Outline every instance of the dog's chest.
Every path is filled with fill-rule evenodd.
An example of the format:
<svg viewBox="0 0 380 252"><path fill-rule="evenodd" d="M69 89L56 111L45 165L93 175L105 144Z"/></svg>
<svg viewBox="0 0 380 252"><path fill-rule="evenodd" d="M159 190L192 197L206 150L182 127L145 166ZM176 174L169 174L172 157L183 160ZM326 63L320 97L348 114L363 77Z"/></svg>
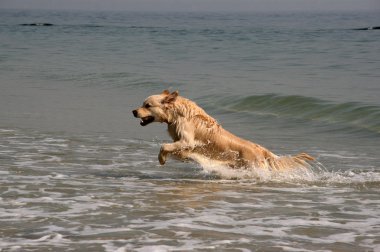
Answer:
<svg viewBox="0 0 380 252"><path fill-rule="evenodd" d="M172 124L168 124L168 132L170 136L173 140L174 141L179 141L180 139L179 131L178 130L176 125Z"/></svg>

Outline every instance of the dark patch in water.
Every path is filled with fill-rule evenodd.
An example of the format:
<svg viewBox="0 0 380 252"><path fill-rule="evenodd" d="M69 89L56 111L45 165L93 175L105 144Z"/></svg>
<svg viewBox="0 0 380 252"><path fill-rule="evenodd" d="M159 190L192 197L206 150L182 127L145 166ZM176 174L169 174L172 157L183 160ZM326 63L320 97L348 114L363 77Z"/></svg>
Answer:
<svg viewBox="0 0 380 252"><path fill-rule="evenodd" d="M375 26L374 27L370 27L358 28L352 30L380 30L380 26Z"/></svg>
<svg viewBox="0 0 380 252"><path fill-rule="evenodd" d="M54 26L54 24L48 23L26 23L22 24L19 25L23 26Z"/></svg>

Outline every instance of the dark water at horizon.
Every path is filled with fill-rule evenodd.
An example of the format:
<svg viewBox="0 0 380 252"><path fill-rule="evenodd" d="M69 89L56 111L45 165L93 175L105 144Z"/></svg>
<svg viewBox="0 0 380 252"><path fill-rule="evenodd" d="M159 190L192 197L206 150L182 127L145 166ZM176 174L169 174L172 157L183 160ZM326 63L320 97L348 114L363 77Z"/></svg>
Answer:
<svg viewBox="0 0 380 252"><path fill-rule="evenodd" d="M0 251L84 251L307 251L380 251L380 99L380 31L354 29L380 25L380 13L165 13L0 11ZM180 94L195 101L227 129L240 136L258 143L281 155L309 152L323 165L310 173L273 175L247 171L233 171L219 167L207 167L170 160L164 167L158 165L157 156L161 143L169 141L163 124L152 125L142 128L130 112L142 103L143 99L164 89L179 90Z"/></svg>

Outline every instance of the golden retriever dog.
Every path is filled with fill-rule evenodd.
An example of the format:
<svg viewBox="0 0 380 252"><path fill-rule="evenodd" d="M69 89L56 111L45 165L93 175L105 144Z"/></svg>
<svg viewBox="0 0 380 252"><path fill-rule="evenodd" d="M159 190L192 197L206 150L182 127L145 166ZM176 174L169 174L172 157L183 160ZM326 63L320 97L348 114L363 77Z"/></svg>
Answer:
<svg viewBox="0 0 380 252"><path fill-rule="evenodd" d="M193 160L200 163L204 159L223 164L233 168L257 168L280 171L298 167L310 167L308 162L315 159L304 152L295 156L278 156L262 146L236 136L223 128L217 121L208 114L194 102L179 95L178 91L172 92L166 90L159 94L150 96L144 101L143 106L133 111L134 116L141 119L140 125L145 126L153 122L167 123L168 128L168 132L174 142L170 143L166 143L162 145L158 156L159 163L164 166L168 156L185 161L186 160Z"/></svg>

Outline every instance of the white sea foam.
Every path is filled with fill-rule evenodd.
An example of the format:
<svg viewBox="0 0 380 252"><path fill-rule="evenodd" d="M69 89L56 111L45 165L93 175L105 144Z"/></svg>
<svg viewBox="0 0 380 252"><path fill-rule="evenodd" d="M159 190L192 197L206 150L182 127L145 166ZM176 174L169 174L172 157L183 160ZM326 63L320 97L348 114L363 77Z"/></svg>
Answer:
<svg viewBox="0 0 380 252"><path fill-rule="evenodd" d="M55 242L60 242L64 240L63 235L62 235L58 233L51 233L53 234L49 234L35 240L37 242L44 242L48 241Z"/></svg>

